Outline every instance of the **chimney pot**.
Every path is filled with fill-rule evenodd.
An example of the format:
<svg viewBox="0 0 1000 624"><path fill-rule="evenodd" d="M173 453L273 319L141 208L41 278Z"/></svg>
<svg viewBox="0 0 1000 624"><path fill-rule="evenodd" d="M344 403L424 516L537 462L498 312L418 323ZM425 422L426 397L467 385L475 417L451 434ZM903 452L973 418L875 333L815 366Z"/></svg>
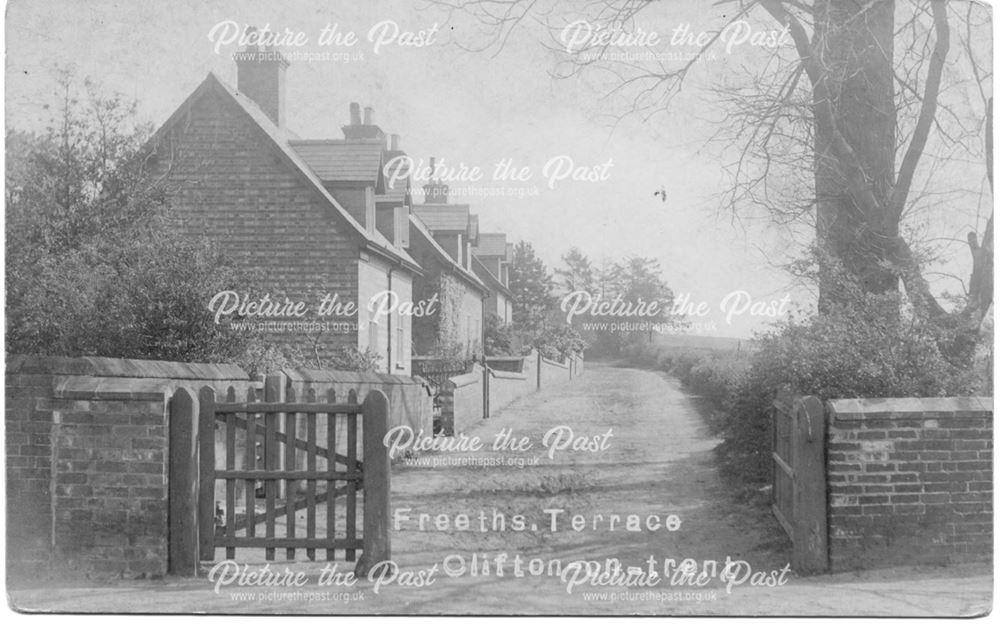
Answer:
<svg viewBox="0 0 1000 624"><path fill-rule="evenodd" d="M350 115L350 125L354 126L362 124L361 123L360 105L356 102L352 102L349 107Z"/></svg>
<svg viewBox="0 0 1000 624"><path fill-rule="evenodd" d="M373 108L367 105L364 110L364 125L373 125Z"/></svg>
<svg viewBox="0 0 1000 624"><path fill-rule="evenodd" d="M399 146L400 134L390 134L390 151L399 151Z"/></svg>

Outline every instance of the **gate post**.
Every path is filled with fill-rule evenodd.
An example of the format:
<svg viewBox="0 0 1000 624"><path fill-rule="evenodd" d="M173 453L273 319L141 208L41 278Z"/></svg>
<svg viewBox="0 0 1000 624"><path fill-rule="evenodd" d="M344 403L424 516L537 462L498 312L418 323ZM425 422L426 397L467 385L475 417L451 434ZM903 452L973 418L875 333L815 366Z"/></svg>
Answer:
<svg viewBox="0 0 1000 624"><path fill-rule="evenodd" d="M200 560L214 560L215 502L215 390L205 385L199 392L198 435L199 439L198 468L199 481L198 510L199 520L198 537Z"/></svg>
<svg viewBox="0 0 1000 624"><path fill-rule="evenodd" d="M363 430L363 475L364 503L363 538L363 553L355 568L355 575L360 578L366 575L372 566L391 557L389 526L390 512L390 458L383 440L388 430L388 418L389 404L386 396L381 390L373 389L367 395L362 406Z"/></svg>
<svg viewBox="0 0 1000 624"><path fill-rule="evenodd" d="M269 403L285 403L286 378L282 372L264 376L264 394L263 401ZM280 452L280 446L275 440L265 436L265 454L267 465L275 467L281 465ZM290 448L294 449L294 441L297 437L297 425L293 431L287 431L288 419L275 415L277 430L287 436L285 445L292 444ZM287 485L287 481L277 481L273 485L275 496L279 498L284 498L293 494L285 492ZM295 465L298 470L300 462L304 468L304 457L296 457L300 455L292 450L292 457L298 460Z"/></svg>
<svg viewBox="0 0 1000 624"><path fill-rule="evenodd" d="M798 402L794 421L793 456L795 475L793 493L794 498L793 568L802 575L827 571L828 565L827 487L825 452L826 436L825 409L818 397L806 396Z"/></svg>
<svg viewBox="0 0 1000 624"><path fill-rule="evenodd" d="M168 530L168 573L181 576L196 576L199 568L198 515L198 415L193 397L185 388L178 388L169 402Z"/></svg>
<svg viewBox="0 0 1000 624"><path fill-rule="evenodd" d="M490 382L491 372L484 355L483 360L482 388L483 394L483 418L487 419L491 417L490 410Z"/></svg>

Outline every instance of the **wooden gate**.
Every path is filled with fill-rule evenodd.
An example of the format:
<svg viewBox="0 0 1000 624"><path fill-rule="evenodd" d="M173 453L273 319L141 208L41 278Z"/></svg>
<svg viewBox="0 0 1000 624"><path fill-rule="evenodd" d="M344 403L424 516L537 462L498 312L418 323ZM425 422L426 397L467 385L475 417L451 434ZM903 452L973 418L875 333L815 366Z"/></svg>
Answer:
<svg viewBox="0 0 1000 624"><path fill-rule="evenodd" d="M772 454L773 466L772 489L772 509L775 516L793 543L792 568L803 574L823 572L828 566L827 503L825 457L825 414L823 405L815 396L797 397L782 393L774 402L772 412Z"/></svg>
<svg viewBox="0 0 1000 624"><path fill-rule="evenodd" d="M388 525L390 476L388 452L382 441L388 427L388 400L382 392L373 389L360 406L353 391L346 402L338 403L332 391L323 403L311 396L297 403L291 390L283 402L259 402L252 389L244 402L236 402L232 389L224 402L217 401L214 390L206 387L199 394L199 551L201 561L217 559L217 549L225 549L225 559L236 559L238 549L263 549L266 561L274 560L277 549L285 549L285 560L295 560L299 550L311 561L319 550L327 561L342 553L347 561L356 561L358 549L364 552L355 570L362 575L370 565L390 557ZM358 504L358 492L363 492L363 507Z"/></svg>

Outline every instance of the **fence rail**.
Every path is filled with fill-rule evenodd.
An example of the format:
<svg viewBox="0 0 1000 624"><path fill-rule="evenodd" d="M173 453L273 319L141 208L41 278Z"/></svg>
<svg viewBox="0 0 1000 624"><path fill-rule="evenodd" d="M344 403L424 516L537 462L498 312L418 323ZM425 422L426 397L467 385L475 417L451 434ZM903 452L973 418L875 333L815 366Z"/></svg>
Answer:
<svg viewBox="0 0 1000 624"><path fill-rule="evenodd" d="M422 377L439 388L443 387L449 378L465 374L472 370L473 361L459 361L428 357L414 357L411 361L411 367L413 375Z"/></svg>

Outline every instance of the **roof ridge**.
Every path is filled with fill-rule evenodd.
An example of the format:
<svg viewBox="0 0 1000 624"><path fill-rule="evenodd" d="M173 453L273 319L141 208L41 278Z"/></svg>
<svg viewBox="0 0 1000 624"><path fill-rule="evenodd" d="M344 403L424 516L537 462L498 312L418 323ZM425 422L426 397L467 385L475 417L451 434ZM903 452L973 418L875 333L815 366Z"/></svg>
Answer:
<svg viewBox="0 0 1000 624"><path fill-rule="evenodd" d="M300 139L288 136L290 132L277 126L252 99L241 93L219 77L214 71L209 71L205 79L185 100L154 135L155 139L168 124L173 123L182 109L190 105L202 91L214 85L229 96L273 143L290 163L311 185L342 220L374 250L383 252L402 262L408 263L418 270L419 266L407 252L394 246L384 237L374 235L365 228L335 199L308 165L292 148L291 141Z"/></svg>

